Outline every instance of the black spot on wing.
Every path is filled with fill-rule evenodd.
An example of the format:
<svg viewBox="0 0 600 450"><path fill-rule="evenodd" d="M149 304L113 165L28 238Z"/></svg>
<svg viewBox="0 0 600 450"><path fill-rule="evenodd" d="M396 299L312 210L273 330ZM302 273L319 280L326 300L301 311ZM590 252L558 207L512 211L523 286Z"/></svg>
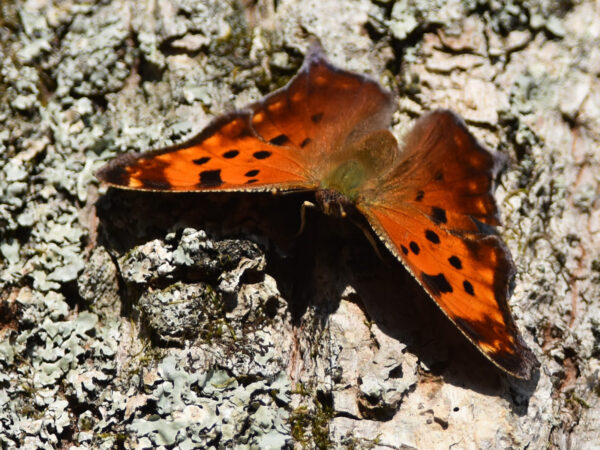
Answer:
<svg viewBox="0 0 600 450"><path fill-rule="evenodd" d="M322 120L323 116L323 113L318 113L311 116L311 121L312 119L313 123L318 123Z"/></svg>
<svg viewBox="0 0 600 450"><path fill-rule="evenodd" d="M251 179L245 182L247 183L244 184L252 184L257 182L259 180L255 179Z"/></svg>
<svg viewBox="0 0 600 450"><path fill-rule="evenodd" d="M424 191L420 190L417 193L416 198L415 196L415 201L419 202L423 199L424 195Z"/></svg>
<svg viewBox="0 0 600 450"><path fill-rule="evenodd" d="M407 255L409 251L408 250L404 245L401 245L401 249L404 254Z"/></svg>
<svg viewBox="0 0 600 450"><path fill-rule="evenodd" d="M270 144L278 146L281 146L289 142L289 140L288 136L284 134L280 134L269 141Z"/></svg>
<svg viewBox="0 0 600 450"><path fill-rule="evenodd" d="M198 183L198 187L204 187L202 188L213 187L217 187L223 184L223 182L221 178L220 169L215 170L207 170L199 173L200 178L200 182Z"/></svg>
<svg viewBox="0 0 600 450"><path fill-rule="evenodd" d="M420 253L420 249L417 243L413 241L411 241L409 245L410 248L415 255L417 255Z"/></svg>
<svg viewBox="0 0 600 450"><path fill-rule="evenodd" d="M437 224L443 223L447 223L446 211L443 209L438 207L434 207L433 206L432 211L431 219Z"/></svg>
<svg viewBox="0 0 600 450"><path fill-rule="evenodd" d="M452 266L459 270L462 269L462 261L456 256L451 256L448 260Z"/></svg>
<svg viewBox="0 0 600 450"><path fill-rule="evenodd" d="M264 151L258 151L253 153L254 158L255 158L260 160L265 159L271 156L271 152L270 151L266 151L262 150Z"/></svg>
<svg viewBox="0 0 600 450"><path fill-rule="evenodd" d="M474 289L471 283L467 280L465 280L464 282L463 280L463 285L465 292L472 296L474 296Z"/></svg>
<svg viewBox="0 0 600 450"><path fill-rule="evenodd" d="M232 149L222 154L223 157L227 159L231 159L234 158L239 155L239 151L235 149Z"/></svg>
<svg viewBox="0 0 600 450"><path fill-rule="evenodd" d="M208 162L212 158L208 157L200 157L202 158L194 159L192 162L197 165L202 165Z"/></svg>
<svg viewBox="0 0 600 450"><path fill-rule="evenodd" d="M433 243L438 244L440 243L440 239L439 237L434 231L430 230L426 230L425 235L427 239Z"/></svg>
<svg viewBox="0 0 600 450"><path fill-rule="evenodd" d="M444 177L443 172L439 171L441 172L436 173L434 177L435 181L443 181L444 179Z"/></svg>
<svg viewBox="0 0 600 450"><path fill-rule="evenodd" d="M257 169L252 169L254 170L250 170L247 172L245 174L246 177L255 177L261 171Z"/></svg>
<svg viewBox="0 0 600 450"><path fill-rule="evenodd" d="M303 148L311 142L311 139L310 138L306 138L300 143L300 147Z"/></svg>
<svg viewBox="0 0 600 450"><path fill-rule="evenodd" d="M449 283L446 278L442 273L435 275L429 275L422 271L422 280L426 287L428 287L431 293L435 296L439 296L440 294L453 292L452 286Z"/></svg>

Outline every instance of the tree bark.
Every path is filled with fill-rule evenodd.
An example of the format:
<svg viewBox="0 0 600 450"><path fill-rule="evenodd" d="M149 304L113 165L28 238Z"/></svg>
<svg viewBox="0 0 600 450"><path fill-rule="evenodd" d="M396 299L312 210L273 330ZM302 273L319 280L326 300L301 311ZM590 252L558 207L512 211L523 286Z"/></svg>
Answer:
<svg viewBox="0 0 600 450"><path fill-rule="evenodd" d="M0 414L0 443L5 447L153 448L286 448L595 448L599 437L600 245L600 4L590 0L575 4L337 0L177 1L31 2L5 1L0 6ZM318 37L333 64L371 76L395 93L398 108L391 129L400 139L422 113L441 107L458 111L481 142L509 160L495 195L504 221L500 231L518 267L510 305L522 334L541 362L540 372L530 382L517 381L496 369L454 328L399 263L384 251L381 260L355 225L308 211L305 230L296 238L304 195L236 194L167 194L105 190L93 173L114 155L169 145L196 134L215 116L245 105L284 85L299 67L312 35Z"/></svg>

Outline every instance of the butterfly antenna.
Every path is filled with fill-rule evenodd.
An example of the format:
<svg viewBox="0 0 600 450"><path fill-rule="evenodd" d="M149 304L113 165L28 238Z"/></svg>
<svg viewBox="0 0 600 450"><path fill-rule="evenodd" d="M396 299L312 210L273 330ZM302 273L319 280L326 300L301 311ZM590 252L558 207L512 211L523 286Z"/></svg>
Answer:
<svg viewBox="0 0 600 450"><path fill-rule="evenodd" d="M376 254L381 261L385 261L379 249L377 242L374 237L371 229L367 227L364 223L359 220L355 219L352 215L348 215L353 224L355 224L363 233L373 248Z"/></svg>

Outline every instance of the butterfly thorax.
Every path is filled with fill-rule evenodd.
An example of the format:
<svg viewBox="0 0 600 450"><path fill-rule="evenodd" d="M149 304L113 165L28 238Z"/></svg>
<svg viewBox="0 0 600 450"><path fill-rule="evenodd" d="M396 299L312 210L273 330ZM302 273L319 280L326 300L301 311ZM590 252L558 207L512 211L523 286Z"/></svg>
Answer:
<svg viewBox="0 0 600 450"><path fill-rule="evenodd" d="M345 216L344 210L350 205L355 205L366 191L379 183L379 179L397 163L398 151L397 142L393 135L387 130L378 130L354 140L337 154L337 158L330 163L330 169L322 179L316 200L326 214L341 217Z"/></svg>
<svg viewBox="0 0 600 450"><path fill-rule="evenodd" d="M337 192L340 197L344 197L350 201L355 201L359 194L360 189L366 181L368 175L368 171L364 164L359 160L355 159L351 159L343 162L338 165L325 176L321 183L320 188L325 191ZM333 194L329 195L333 198Z"/></svg>

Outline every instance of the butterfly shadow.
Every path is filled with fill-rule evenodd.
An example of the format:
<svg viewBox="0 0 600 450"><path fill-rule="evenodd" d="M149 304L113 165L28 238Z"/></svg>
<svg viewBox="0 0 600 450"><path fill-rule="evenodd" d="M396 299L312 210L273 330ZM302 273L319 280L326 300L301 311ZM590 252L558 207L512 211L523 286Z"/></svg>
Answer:
<svg viewBox="0 0 600 450"><path fill-rule="evenodd" d="M442 378L446 382L492 396L504 396L518 414L525 414L528 401L538 381L522 382L505 375L480 354L443 314L404 267L379 243L377 252L359 228L349 220L332 218L313 210L307 211L306 224L299 234L301 205L306 200L313 200L312 194L287 195L222 193L207 194L124 191L110 189L96 204L100 225L98 242L114 253L121 254L152 239L164 239L167 232L188 227L205 230L210 237L215 239L241 237L256 241L265 251L267 258L267 272L274 276L283 297L287 300L293 323L296 327L304 320L308 309L317 307L321 313L313 316L322 322L316 325L324 327L329 314L337 310L344 291L350 284L356 292L348 297L361 308L366 316L386 334L407 346L407 350L418 357L423 375ZM124 305L122 314L131 314L130 305Z"/></svg>
<svg viewBox="0 0 600 450"><path fill-rule="evenodd" d="M167 234L172 232L179 233L187 227L205 231L209 239L248 239L258 244L268 256L269 266L282 276L294 272L293 263L296 258L290 256L294 243L294 237L298 230L300 218L300 206L304 200L302 196L274 196L269 193L260 194L224 193L180 193L150 192L110 189L96 201L96 213L99 219L97 244L106 248L118 267L117 259L135 247L156 239L164 241ZM121 295L125 300L121 306L121 315L135 314L128 298L137 296L133 295ZM153 287L160 287L173 281L166 280L162 283L154 281ZM204 280L200 275L202 281L218 282L216 278ZM186 278L186 274L181 273L177 275Z"/></svg>
<svg viewBox="0 0 600 450"><path fill-rule="evenodd" d="M320 214L312 214L307 221L307 230L297 239L295 253L296 257L294 285L297 289L288 292L288 297L294 299L295 319L300 321L306 308L317 302L322 309L333 313L338 307L341 299L349 284L355 293L344 296L361 308L369 321L374 323L387 335L407 346L407 350L419 358L419 371L426 377L437 378L451 384L476 391L485 395L505 397L516 414L523 415L527 412L528 400L535 390L540 374L535 374L533 380L525 382L505 374L482 355L460 332L441 311L407 270L375 239L367 239L362 232L367 229L366 223L360 224L361 217L355 217L352 221L327 217Z"/></svg>

